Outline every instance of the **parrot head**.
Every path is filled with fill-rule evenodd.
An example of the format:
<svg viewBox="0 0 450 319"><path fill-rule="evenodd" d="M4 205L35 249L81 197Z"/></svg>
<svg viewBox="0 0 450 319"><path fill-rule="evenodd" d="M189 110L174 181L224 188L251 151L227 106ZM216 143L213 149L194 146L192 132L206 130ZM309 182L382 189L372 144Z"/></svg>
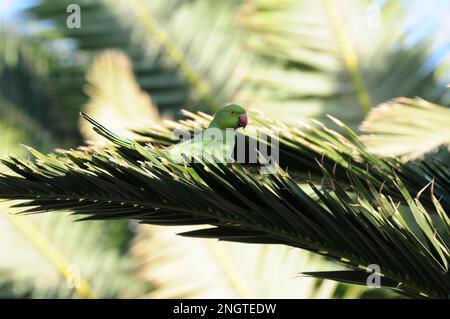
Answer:
<svg viewBox="0 0 450 319"><path fill-rule="evenodd" d="M247 114L244 108L236 104L229 103L225 105L216 112L213 119L208 127L216 127L220 129L224 130L228 128L236 129L240 127L245 128L248 122Z"/></svg>

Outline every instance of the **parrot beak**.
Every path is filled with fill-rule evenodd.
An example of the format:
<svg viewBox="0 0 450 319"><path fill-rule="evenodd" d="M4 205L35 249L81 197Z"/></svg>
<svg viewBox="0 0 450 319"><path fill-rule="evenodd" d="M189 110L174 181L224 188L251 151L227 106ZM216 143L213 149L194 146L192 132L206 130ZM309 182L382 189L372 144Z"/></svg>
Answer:
<svg viewBox="0 0 450 319"><path fill-rule="evenodd" d="M248 118L246 113L242 114L239 117L238 127L240 127L245 128L247 126L248 122Z"/></svg>

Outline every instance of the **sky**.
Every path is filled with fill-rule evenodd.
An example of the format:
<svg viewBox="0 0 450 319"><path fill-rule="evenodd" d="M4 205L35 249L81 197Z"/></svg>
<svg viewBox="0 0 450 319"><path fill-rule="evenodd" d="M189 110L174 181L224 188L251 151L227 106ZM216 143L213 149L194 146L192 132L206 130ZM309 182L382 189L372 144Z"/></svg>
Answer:
<svg viewBox="0 0 450 319"><path fill-rule="evenodd" d="M441 43L450 41L450 0L430 0L426 1L422 0L409 0L410 4L410 10L411 14L410 18L410 22L413 27L416 24L422 24L424 32L430 31L434 31L435 40Z"/></svg>
<svg viewBox="0 0 450 319"><path fill-rule="evenodd" d="M35 0L0 0L0 21L10 22L16 20L17 20L18 16L23 9L28 7L32 5L38 1Z"/></svg>

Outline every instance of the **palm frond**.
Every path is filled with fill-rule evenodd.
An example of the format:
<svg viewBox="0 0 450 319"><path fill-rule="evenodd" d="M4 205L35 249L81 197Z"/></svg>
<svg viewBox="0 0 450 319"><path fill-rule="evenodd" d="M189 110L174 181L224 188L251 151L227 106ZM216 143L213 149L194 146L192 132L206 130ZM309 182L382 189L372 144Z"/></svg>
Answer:
<svg viewBox="0 0 450 319"><path fill-rule="evenodd" d="M30 11L37 20L51 20L55 24L48 32L50 38L75 40L77 47L75 62L81 69L67 68L62 74L60 94L79 103L84 71L92 57L91 52L113 47L125 51L134 62L139 83L152 97L156 105L163 111L183 106L193 109L213 109L230 99L261 109L274 118L290 122L295 118L319 118L326 122L325 114L335 115L355 127L371 107L391 98L418 95L435 102L441 102L449 68L447 47L433 45L431 35L418 39L414 46L410 45L409 29L404 26L409 16L403 1L385 3L378 7L380 24L374 27L370 25L367 9L371 2L347 0L338 7L333 1L319 1L315 2L286 0L273 2L263 0L253 1L230 1L213 4L206 0L184 1L146 1L134 0L118 5L113 1L84 1L81 5L84 20L82 29L68 29L65 24L67 0L54 1L42 0Z"/></svg>
<svg viewBox="0 0 450 319"><path fill-rule="evenodd" d="M405 161L412 160L424 155L426 153L437 149L443 145L445 146L450 145L450 111L448 108L419 99L398 99L385 103L373 109L361 126L361 130L368 135L363 136L364 142L369 152L382 156L400 156Z"/></svg>
<svg viewBox="0 0 450 319"><path fill-rule="evenodd" d="M5 288L6 297L50 298L135 297L143 295L148 289L145 284L140 282L130 274L132 266L122 249L129 239L130 234L127 222L74 225L62 215L44 216L14 216L4 203L0 203L0 226L2 235L0 261L0 272L9 276L1 279L1 289ZM25 156L27 151L17 146L22 142L45 150L52 149L57 145L66 143L66 133L71 131L64 121L58 123L58 119L64 115L64 110L51 114L54 110L52 105L43 103L48 97L46 90L37 90L47 79L45 71L47 65L52 60L47 61L34 46L19 37L11 30L7 35L3 30L0 36L0 80L3 84L0 89L0 156L4 157L13 152ZM116 278L115 282L110 285L110 277ZM103 268L99 272L99 264Z"/></svg>
<svg viewBox="0 0 450 319"><path fill-rule="evenodd" d="M401 96L419 96L437 103L442 101L448 79L449 61L449 51L445 44L439 45L432 42L433 32L424 37L411 39L416 30L407 26L409 14L406 2L400 1L379 2L346 0L342 1L305 1L291 0L275 1L258 0L244 2L236 18L239 27L245 34L245 50L258 57L247 75L246 81L252 89L247 95L247 103L261 109L271 116L287 121L300 116L323 120L323 115L330 114L352 125L359 122L372 107L387 100Z"/></svg>
<svg viewBox="0 0 450 319"><path fill-rule="evenodd" d="M9 274L8 281L13 292L26 291L32 298L55 298L130 297L141 296L148 288L128 274L133 268L127 257L120 250L120 246L129 240L124 236L128 231L128 222L85 224L73 224L62 215L16 216L3 202L0 208L0 228L3 235L0 247L2 253L0 257L1 271ZM10 152L17 148L8 147L6 138L8 134L8 129L2 125L2 152ZM109 284L110 277L116 278L113 284ZM18 295L8 295L9 299ZM16 125L13 131L19 131ZM12 143L17 144L13 138ZM99 265L103 268L99 271Z"/></svg>
<svg viewBox="0 0 450 319"><path fill-rule="evenodd" d="M0 180L0 198L25 201L15 206L23 208L29 207L24 213L48 211L71 210L76 215L89 215L85 219L138 219L141 223L172 225L197 225L208 224L216 227L188 232L182 235L248 243L283 244L305 249L333 258L356 270L377 262L389 287L395 280L397 289L416 296L435 297L447 297L449 289L446 279L448 275L448 217L433 192L429 196L435 205L433 210L424 207L419 198L413 199L399 178L395 177L392 182L405 199L399 203L374 188L370 183L349 171L352 190L347 192L347 186L335 180L327 170L323 170L325 184L332 185L331 189L310 185L321 201L316 200L307 195L298 184L283 171L273 175L257 176L250 174L240 164L226 165L218 163L194 163L189 170L172 163L161 151L138 148L139 155L130 156L130 150L112 146L94 151L66 151L63 156L47 155L32 151L38 160L31 164L12 158L3 162L19 176L3 174Z"/></svg>
<svg viewBox="0 0 450 319"><path fill-rule="evenodd" d="M3 253L0 259L2 264L1 270L11 272L10 280L16 285L29 287L32 291L32 298L131 298L143 296L149 289L147 285L131 275L133 267L130 260L117 248L122 240L127 238L114 237L125 233L127 229L127 222L117 223L92 223L74 224L62 215L32 216L15 216L3 206L0 215L0 221L3 237L1 248ZM113 283L109 278L115 278Z"/></svg>
<svg viewBox="0 0 450 319"><path fill-rule="evenodd" d="M72 92L73 96L78 95L82 82L82 70L87 68L86 62L92 58L91 54L109 48L121 49L133 60L138 81L143 89L150 93L156 105L165 111L187 105L197 104L199 108L214 110L230 97L239 85L241 76L235 67L241 60L239 50L233 49L238 33L229 32L229 22L233 17L232 12L239 2L230 1L213 4L209 1L202 0L194 1L156 1L146 2L138 0L119 3L107 0L101 1L88 0L80 4L83 20L83 29L67 29L65 23L67 15L65 9L71 2L67 0L55 1L42 0L29 11L39 20L52 20L56 25L45 33L51 38L59 38L76 40L79 55L84 58L74 62L82 69L75 72L78 81L74 81L74 74L69 72L72 81L63 81L64 86L60 88L62 92ZM210 15L212 9L216 14Z"/></svg>
<svg viewBox="0 0 450 319"><path fill-rule="evenodd" d="M332 281L321 281L310 277L298 276L299 269L306 270L313 270L335 268L335 264L321 257L308 252L278 245L244 245L237 243L226 242L195 238L185 238L175 235L199 227L193 226L164 227L160 226L141 225L132 247L132 255L137 267L139 276L156 288L150 294L150 298L309 298L358 298L367 290L362 287L348 287Z"/></svg>
<svg viewBox="0 0 450 319"><path fill-rule="evenodd" d="M85 90L90 99L88 103L83 107L83 111L102 122L120 135L125 136L129 135L130 131L123 128L133 125L139 125L143 120L156 122L160 121L157 108L153 104L149 95L140 89L132 70L132 63L128 57L120 51L114 50L107 50L94 59L94 61L87 74L88 85ZM97 140L101 137L92 131L91 126L87 121L82 121L80 126L82 134L88 139Z"/></svg>
<svg viewBox="0 0 450 319"><path fill-rule="evenodd" d="M349 183L348 174L349 170L363 180L368 180L377 189L382 189L389 195L398 200L404 199L393 182L396 174L401 177L410 193L417 194L434 179L436 194L437 198L442 198L442 204L447 212L450 208L449 187L447 179L450 173L448 165L442 166L440 162L432 159L425 161L403 164L396 158L391 159L381 158L368 152L361 137L357 136L349 127L334 117L329 116L335 126L346 133L340 133L316 121L316 126L303 123L299 123L300 128L275 120L254 109L250 114L250 126L246 129L245 136L250 140L256 140L261 143L269 143L262 139L259 133L263 132L271 138L270 145L276 145L279 155L279 163L282 168L287 169L297 182L304 182L312 177L319 184L322 177L321 165L326 169L333 172L334 178L344 183ZM168 145L178 142L171 133L175 130L192 132L194 127L205 126L211 118L208 114L183 111L187 118L179 122L166 121L166 127L152 126L135 129L135 133L141 136L140 141L142 145L148 142L164 145ZM433 209L434 205L430 197L424 197L422 202ZM248 145L257 145L254 141Z"/></svg>
<svg viewBox="0 0 450 319"><path fill-rule="evenodd" d="M74 224L62 215L15 216L5 203L0 204L0 227L2 235L0 262L0 271L8 274L7 278L2 279L1 283L10 288L10 298L26 295L30 298L77 298L106 297L137 297L143 295L148 289L145 284L140 282L130 274L133 266L125 254L119 248L130 239L125 236L128 232L128 222L122 222L116 223ZM26 130L21 130L19 124L7 125L9 118L2 118L0 122L2 147L0 151L1 156L5 156L11 152L22 153L17 147L18 143L27 141L31 143L35 141ZM115 277L114 284L110 284L110 277ZM3 166L0 170L4 172Z"/></svg>

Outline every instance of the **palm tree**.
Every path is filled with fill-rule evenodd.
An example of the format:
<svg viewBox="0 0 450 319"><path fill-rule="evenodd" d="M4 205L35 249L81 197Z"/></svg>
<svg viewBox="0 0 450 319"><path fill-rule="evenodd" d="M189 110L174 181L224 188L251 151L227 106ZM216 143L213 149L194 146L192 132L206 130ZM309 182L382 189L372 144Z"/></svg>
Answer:
<svg viewBox="0 0 450 319"><path fill-rule="evenodd" d="M49 157L34 151L37 163L25 163L13 158L4 163L23 178L6 175L0 179L0 197L29 200L21 206L36 206L29 211L69 209L99 219L133 218L149 224L210 224L217 227L192 232L187 235L233 241L282 244L305 249L343 263L352 271L313 272L308 275L346 282L366 284L368 265L375 263L380 266L383 285L413 297L446 297L448 293L448 207L448 166L435 164L432 160L403 164L397 159L382 159L364 146L370 139L361 140L350 128L333 118L323 117L327 113L337 116L355 128L372 107L393 97L419 95L435 103L445 104L445 82L448 66L444 58L448 52L431 45L431 36L422 38L412 47L407 47L408 34L402 23L407 17L402 2L388 2L380 8L381 29L357 28L365 16L368 2L347 1L339 8L334 1L311 2L303 1L234 1L221 3L219 8L212 8L210 1L130 1L119 6L116 2L88 0L82 3L83 29L67 29L65 25L67 1L42 1L30 10L35 18L53 20L54 26L42 34L49 41L61 38L76 40L75 59L52 74L59 103L75 112L86 99L80 92L84 82L83 75L95 53L106 48L122 48L133 61L138 81L163 114L174 114L173 109L185 104L198 105L197 109L213 111L226 100L232 99L264 109L270 117L254 115L253 122L258 129L277 128L283 133L279 136L281 161L279 174L262 177L250 167L237 164L226 166L210 163L194 166L195 173L154 157L165 154L140 147L131 150L114 144L101 149L97 155L91 149L66 152ZM137 130L140 143L153 142L163 146L171 144L170 131L174 124ZM332 130L322 124L288 126L272 119L289 120L314 116L328 124L334 121L339 125ZM434 130L436 143L423 151L448 142L443 133L448 124L440 113L445 108L437 106L434 118L442 118L442 124ZM383 133L373 123L375 109L362 128L369 133ZM194 120L204 124L209 120L204 114L186 113ZM396 104L417 105L423 111L425 102L406 99ZM434 52L441 52L441 63L431 64L427 62ZM407 127L399 130L399 136L416 134ZM169 189L179 190L175 198ZM192 129L185 122L176 124ZM257 137L250 131L248 139Z"/></svg>

